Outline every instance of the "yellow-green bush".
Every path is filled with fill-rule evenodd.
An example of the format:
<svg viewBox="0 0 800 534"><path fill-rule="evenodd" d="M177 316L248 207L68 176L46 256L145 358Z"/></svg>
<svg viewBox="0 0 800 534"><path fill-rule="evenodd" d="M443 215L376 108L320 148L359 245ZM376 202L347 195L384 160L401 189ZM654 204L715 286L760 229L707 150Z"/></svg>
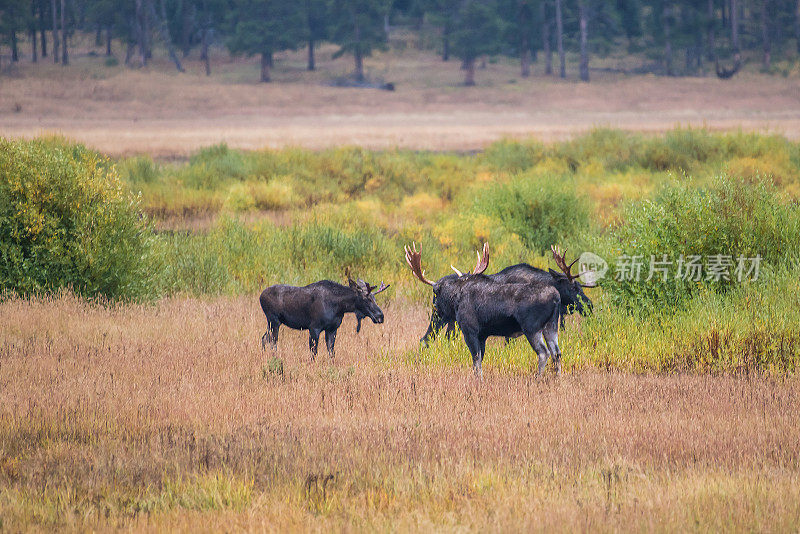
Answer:
<svg viewBox="0 0 800 534"><path fill-rule="evenodd" d="M710 187L696 188L681 184L672 184L661 189L654 198L632 204L625 212L622 223L607 235L597 241L597 251L611 263L612 270L618 258L625 258L626 272L607 277L604 285L616 303L628 310L657 312L683 304L692 297L706 291L725 292L746 276L752 265L748 258L759 258L760 273L792 264L800 257L800 208L766 182L751 183L724 177L718 179ZM682 277L678 271L681 259L687 262L694 256L700 259L701 271L698 276ZM648 279L651 258L661 261L671 262L662 266L668 270L665 282L663 271L654 271L656 275ZM726 274L717 276L707 270L711 261L729 263ZM639 276L633 269L635 260L642 268ZM740 273L736 275L740 260L745 262Z"/></svg>
<svg viewBox="0 0 800 534"><path fill-rule="evenodd" d="M149 294L150 233L139 213L138 200L130 194L106 160L78 145L67 145L54 140L16 141L0 139L0 289L23 294L46 292L66 287L82 295L112 297L135 297Z"/></svg>

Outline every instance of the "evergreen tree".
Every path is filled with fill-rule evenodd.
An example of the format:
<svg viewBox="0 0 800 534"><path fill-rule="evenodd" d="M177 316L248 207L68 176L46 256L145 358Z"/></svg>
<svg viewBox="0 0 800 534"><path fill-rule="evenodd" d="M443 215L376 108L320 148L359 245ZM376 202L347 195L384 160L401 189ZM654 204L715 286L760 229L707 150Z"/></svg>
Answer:
<svg viewBox="0 0 800 534"><path fill-rule="evenodd" d="M297 48L302 41L303 13L296 3L289 0L235 0L228 13L228 25L229 33L226 44L232 54L261 55L261 82L269 82L271 78L270 71L273 61L273 54L279 51Z"/></svg>
<svg viewBox="0 0 800 534"><path fill-rule="evenodd" d="M453 53L463 61L465 68L465 78L464 85L470 86L475 85L474 77L476 59L482 55L490 55L499 53L502 48L502 37L504 30L504 25L495 2L478 0L465 0L462 4L457 15L452 36L452 45Z"/></svg>
<svg viewBox="0 0 800 534"><path fill-rule="evenodd" d="M346 54L352 54L355 62L354 78L358 81L364 81L363 59L370 56L374 49L385 49L387 41L384 24L385 18L389 11L389 3L385 0L333 0L330 6L330 12L332 20L331 36L334 43L338 44L340 48L334 55L334 59Z"/></svg>
<svg viewBox="0 0 800 534"><path fill-rule="evenodd" d="M307 70L312 71L316 69L315 52L315 45L328 37L329 29L327 24L328 18L328 12L326 0L304 0L305 36L307 43L308 54L307 65Z"/></svg>
<svg viewBox="0 0 800 534"><path fill-rule="evenodd" d="M442 61L448 61L450 54L450 46L452 34L458 12L463 0L422 0L422 8L429 16L431 23L441 26L442 30Z"/></svg>
<svg viewBox="0 0 800 534"><path fill-rule="evenodd" d="M529 77L530 71L531 57L541 40L540 30L541 30L540 12L539 5L543 2L534 0L499 0L499 13L504 22L506 41L509 51L520 58L521 77Z"/></svg>
<svg viewBox="0 0 800 534"><path fill-rule="evenodd" d="M0 0L0 35L5 43L9 45L11 49L11 58L13 62L19 61L19 49L18 32L27 30L32 23L32 14L29 1L24 0Z"/></svg>

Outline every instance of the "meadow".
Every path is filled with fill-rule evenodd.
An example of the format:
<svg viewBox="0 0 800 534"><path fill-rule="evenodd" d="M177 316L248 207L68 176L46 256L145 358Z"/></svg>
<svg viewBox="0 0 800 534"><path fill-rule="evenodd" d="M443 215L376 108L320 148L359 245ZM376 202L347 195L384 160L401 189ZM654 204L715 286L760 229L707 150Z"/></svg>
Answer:
<svg viewBox="0 0 800 534"><path fill-rule="evenodd" d="M657 136L601 128L564 142L503 139L476 153L357 148L238 150L223 144L205 147L184 160L155 159L146 155L111 159L65 139L7 140L0 145L0 169L16 169L0 182L4 258L30 257L34 270L9 261L0 275L7 292L0 303L0 518L3 529L360 530L794 530L800 521L797 364L800 360L800 144L780 136L679 128ZM535 354L523 340L489 343L482 382L471 375L469 355L461 340L441 337L427 349L417 342L427 326L431 290L413 279L402 258L403 244L420 243L429 278L469 267L483 241L491 243L490 273L520 261L552 268L551 243L567 248L570 258L589 250L613 262L619 255L725 254L762 257L758 280L632 281L609 276L588 293L595 303L593 316L570 316L561 334L565 375L535 377ZM335 362L323 352L311 363L305 334L282 329L277 353L262 352L259 339L266 326L256 298L262 288L277 281L302 285L324 277L343 282L346 269L371 282L393 284L378 300L388 320L382 326L367 322L359 335L349 317L339 332ZM81 270L53 262L54 252L81 259Z"/></svg>
<svg viewBox="0 0 800 534"><path fill-rule="evenodd" d="M325 44L318 51L317 71L306 71L305 49L276 53L272 84L258 83L258 58L231 57L217 46L211 49L212 76L205 76L196 50L184 61L187 72L179 75L160 49L146 69L131 69L116 61L108 63L90 35L74 35L71 64L67 69L47 61L32 64L25 59L0 73L0 132L6 136L34 138L54 131L115 157L146 153L158 159L184 159L202 148L222 142L238 149L307 147L316 150L352 145L381 151L398 147L416 150L480 150L503 138L524 139L532 135L549 142L569 139L601 126L650 133L669 131L679 125L718 131L743 130L780 134L800 140L800 71L797 60L776 61L772 74L759 71L758 59L749 62L733 80L719 80L711 73L693 78L627 74L650 60L623 50L592 59L592 83L577 83L577 56L568 54L568 79L545 75L541 57L529 78L521 78L518 62L503 57L491 58L477 71L476 87L462 87L463 74L456 59L444 63L428 43L403 42L364 60L368 78L395 83L395 92L329 86L332 80L349 75L352 64L346 57L334 59L337 46ZM114 43L119 60L125 44Z"/></svg>

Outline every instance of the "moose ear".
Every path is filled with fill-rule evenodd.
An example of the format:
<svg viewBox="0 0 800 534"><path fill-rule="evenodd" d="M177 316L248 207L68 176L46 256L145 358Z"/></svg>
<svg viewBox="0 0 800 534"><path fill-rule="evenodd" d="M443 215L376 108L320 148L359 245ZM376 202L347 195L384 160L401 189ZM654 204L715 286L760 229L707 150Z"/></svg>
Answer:
<svg viewBox="0 0 800 534"><path fill-rule="evenodd" d="M350 288L355 289L359 289L359 287L356 281L355 281L351 278L348 277L348 281Z"/></svg>
<svg viewBox="0 0 800 534"><path fill-rule="evenodd" d="M356 282L356 288L368 295L370 291L369 284L362 280L363 279L358 278Z"/></svg>
<svg viewBox="0 0 800 534"><path fill-rule="evenodd" d="M563 273L556 271L551 268L547 270L549 271L549 272L552 276L557 278L562 277L562 279L565 275Z"/></svg>

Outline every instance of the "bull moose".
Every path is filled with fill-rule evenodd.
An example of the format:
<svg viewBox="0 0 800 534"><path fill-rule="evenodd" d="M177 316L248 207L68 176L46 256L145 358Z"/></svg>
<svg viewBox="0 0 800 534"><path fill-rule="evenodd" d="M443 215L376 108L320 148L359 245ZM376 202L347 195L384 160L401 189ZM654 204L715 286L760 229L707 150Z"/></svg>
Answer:
<svg viewBox="0 0 800 534"><path fill-rule="evenodd" d="M325 331L325 344L332 359L335 355L334 348L337 331L346 313L355 313L358 318L369 317L376 325L384 322L384 314L375 301L375 296L390 286L381 282L380 287L371 285L359 279L355 281L348 277L348 287L326 279L301 287L279 284L268 287L261 293L259 300L269 326L262 337L262 349L265 350L268 341L273 349L277 349L278 331L282 324L294 329L309 331L309 346L313 361L315 358L320 334Z"/></svg>
<svg viewBox="0 0 800 534"><path fill-rule="evenodd" d="M447 319L442 316L453 317L461 329L466 344L472 356L474 371L477 377L482 377L482 363L487 338L491 336L515 336L521 331L538 355L538 371L540 375L544 372L548 358L552 357L557 373L561 373L561 354L558 344L558 330L561 307L561 298L557 289L552 285L543 284L539 286L529 283L505 283L482 274L488 263L488 245L484 244L484 256L480 257L476 269L470 274L461 274L445 281L433 282L425 277L421 264L421 253L414 248L405 247L406 259L414 275L421 281L434 287L434 312L431 322L433 328L441 327Z"/></svg>
<svg viewBox="0 0 800 534"><path fill-rule="evenodd" d="M591 313L593 306L591 301L582 289L595 286L581 283L579 279L583 273L573 274L571 271L577 259L567 266L565 257L567 252L561 252L555 247L550 247L557 265L562 272L551 269L545 271L525 263L510 266L488 277L502 283L520 283L529 284L533 290L537 291L546 286L555 287L561 298L560 321L563 326L565 316L576 311L583 315ZM452 266L457 274L444 276L435 282L428 280L417 275L422 282L432 285L434 295L431 319L427 330L420 341L425 345L446 325L446 336L452 333L456 319L453 305L455 293L460 286L454 282L465 275ZM488 243L484 243L483 254L478 253L479 260L471 274L481 274L487 269L489 260ZM405 247L406 261L416 275L412 262L415 255L420 256L415 243L413 249Z"/></svg>
<svg viewBox="0 0 800 534"><path fill-rule="evenodd" d="M584 284L579 280L584 273L572 274L572 268L578 260L577 258L567 266L566 259L566 251L561 251L556 247L552 245L551 250L555 261L561 272L550 269L545 271L525 263L518 264L507 267L499 272L489 276L498 281L506 283L526 283L551 285L555 287L561 296L561 325L563 326L564 316L576 311L583 316L590 314L594 308L592 302L584 292L583 288L594 288L597 284Z"/></svg>
<svg viewBox="0 0 800 534"><path fill-rule="evenodd" d="M465 274L451 265L456 274L447 275L434 282L426 279L420 265L416 271L412 263L416 261L418 265L421 260L421 252L416 252L416 243L413 250L405 246L406 261L419 280L433 287L433 304L429 326L421 341L425 346L446 324L446 333L448 337L453 333L455 322L455 310L453 306L453 296L456 289L456 281ZM483 252L477 252L478 259L474 268L470 274L482 274L488 266L489 256L488 243L484 243Z"/></svg>

